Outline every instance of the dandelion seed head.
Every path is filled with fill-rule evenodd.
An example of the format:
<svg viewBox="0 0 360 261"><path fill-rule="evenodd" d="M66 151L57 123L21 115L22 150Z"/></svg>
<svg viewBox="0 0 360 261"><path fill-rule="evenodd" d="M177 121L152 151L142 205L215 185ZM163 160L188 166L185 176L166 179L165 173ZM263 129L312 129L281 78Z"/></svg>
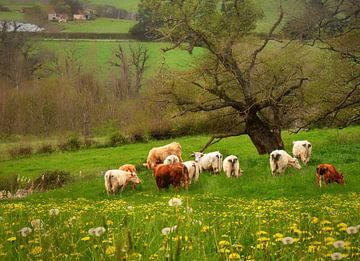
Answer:
<svg viewBox="0 0 360 261"><path fill-rule="evenodd" d="M49 210L49 215L52 216L57 216L59 213L59 209L55 208Z"/></svg>
<svg viewBox="0 0 360 261"><path fill-rule="evenodd" d="M335 248L343 248L345 246L345 242L341 240L334 242L333 245Z"/></svg>
<svg viewBox="0 0 360 261"><path fill-rule="evenodd" d="M32 229L28 227L25 227L23 228L18 231L21 235L23 237L27 237L32 231Z"/></svg>
<svg viewBox="0 0 360 261"><path fill-rule="evenodd" d="M354 226L351 226L347 228L346 231L348 234L356 234L358 232L358 228Z"/></svg>
<svg viewBox="0 0 360 261"><path fill-rule="evenodd" d="M168 203L170 205L168 206L172 206L176 207L182 205L182 200L178 198L174 198L170 199Z"/></svg>
<svg viewBox="0 0 360 261"><path fill-rule="evenodd" d="M286 237L282 239L282 243L285 245L293 244L294 243L294 239L291 237Z"/></svg>
<svg viewBox="0 0 360 261"><path fill-rule="evenodd" d="M331 254L331 259L334 260L341 260L343 256L342 255L342 254L338 252L334 252L336 253Z"/></svg>

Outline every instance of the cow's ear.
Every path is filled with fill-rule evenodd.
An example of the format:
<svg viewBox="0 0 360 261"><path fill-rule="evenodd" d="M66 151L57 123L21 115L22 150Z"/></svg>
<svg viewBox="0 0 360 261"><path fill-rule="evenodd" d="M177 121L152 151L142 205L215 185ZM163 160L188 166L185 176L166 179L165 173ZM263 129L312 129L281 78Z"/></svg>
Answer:
<svg viewBox="0 0 360 261"><path fill-rule="evenodd" d="M310 144L308 144L309 149L311 147L313 146Z"/></svg>
<svg viewBox="0 0 360 261"><path fill-rule="evenodd" d="M302 146L306 148L307 144L305 143L306 144L302 144Z"/></svg>

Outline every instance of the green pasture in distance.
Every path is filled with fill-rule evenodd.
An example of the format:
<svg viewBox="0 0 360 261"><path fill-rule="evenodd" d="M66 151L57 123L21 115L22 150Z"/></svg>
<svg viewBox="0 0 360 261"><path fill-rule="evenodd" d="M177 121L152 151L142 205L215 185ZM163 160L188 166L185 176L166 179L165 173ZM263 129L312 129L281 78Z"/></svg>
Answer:
<svg viewBox="0 0 360 261"><path fill-rule="evenodd" d="M1 20L10 21L23 21L24 19L24 14L18 11L14 11L12 10L10 11L1 11L0 14L0 22Z"/></svg>
<svg viewBox="0 0 360 261"><path fill-rule="evenodd" d="M109 70L110 66L108 62L112 55L112 51L115 50L120 43L126 52L129 52L129 46L143 45L145 47L149 49L148 72L148 76L158 69L164 58L166 65L173 69L177 69L181 70L188 69L192 61L204 53L204 49L200 48L195 48L192 55L183 50L174 50L164 53L160 49L169 45L165 43L149 42L123 41L118 42L110 41L68 41L48 40L46 41L40 41L39 44L45 48L49 49L50 51L54 51L60 54L64 54L64 50L71 48L78 50L77 54L83 63L85 67L97 66L97 70L100 74Z"/></svg>
<svg viewBox="0 0 360 261"><path fill-rule="evenodd" d="M109 5L126 10L132 12L137 12L137 7L140 2L140 0L89 0L89 3L99 5Z"/></svg>
<svg viewBox="0 0 360 261"><path fill-rule="evenodd" d="M84 21L70 21L66 23L62 23L61 25L63 29L60 31L65 32L69 32L104 33L128 33L129 30L137 21L119 19L101 18L97 18L96 20Z"/></svg>
<svg viewBox="0 0 360 261"><path fill-rule="evenodd" d="M302 197L309 198L316 197L321 192L315 184L315 170L317 165L321 163L332 163L345 175L346 186L330 185L326 193L337 193L360 192L358 171L360 154L360 125L340 130L334 129L318 129L297 134L283 133L284 142L287 149L291 154L292 141L308 139L313 145L313 155L308 166L303 166L300 171L290 167L285 174L275 178L271 176L268 155L258 155L248 136L235 137L224 139L207 149L207 152L219 150L225 156L232 154L237 155L244 175L238 179L227 179L224 174L216 176L207 173L201 174L199 183L190 187L189 194L210 193L216 196L256 198ZM62 189L51 191L44 194L33 194L31 198L41 197L45 195L50 198L60 198L67 197L71 198L84 197L91 199L99 199L106 198L103 181L101 173L109 169L117 169L121 164L130 163L136 165L140 176L144 182L140 186L139 190L143 193L158 195L154 181L150 171L144 169L141 164L145 162L149 150L153 147L162 145L175 141L179 142L182 147L183 160L191 159L190 154L200 149L207 141L209 137L203 136L187 136L167 140L133 144L110 148L87 149L74 152L61 153L57 152L49 155L35 155L29 158L0 161L0 175L6 175L15 174L26 177L35 178L48 170L62 170L69 171L73 176L78 178L80 174L86 177L86 186L81 185L84 181L80 180L69 185ZM131 191L127 191L126 194L132 195Z"/></svg>

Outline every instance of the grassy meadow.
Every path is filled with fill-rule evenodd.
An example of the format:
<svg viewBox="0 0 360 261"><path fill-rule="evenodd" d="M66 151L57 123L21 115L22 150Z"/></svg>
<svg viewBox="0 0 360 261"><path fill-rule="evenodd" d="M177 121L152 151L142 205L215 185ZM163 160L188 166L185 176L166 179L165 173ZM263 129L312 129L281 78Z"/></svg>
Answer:
<svg viewBox="0 0 360 261"><path fill-rule="evenodd" d="M146 76L152 76L163 62L172 69L184 70L189 68L189 65L204 53L203 48L195 48L191 56L187 51L176 49L165 53L161 50L169 45L167 43L128 41L96 41L78 40L74 41L46 40L39 43L43 48L46 48L62 56L65 50L75 49L78 56L81 62L85 68L92 68L96 65L96 70L99 76L106 75L110 68L109 60L111 59L113 50L116 50L120 43L126 52L129 53L129 46L143 45L149 52L149 59L147 63L147 69Z"/></svg>
<svg viewBox="0 0 360 261"><path fill-rule="evenodd" d="M97 33L128 33L129 29L136 23L136 21L128 20L117 19L103 18L97 18L96 20L86 21L70 21L66 23L61 24L62 29L60 30L63 32L76 32Z"/></svg>
<svg viewBox="0 0 360 261"><path fill-rule="evenodd" d="M300 170L288 169L284 175L272 178L267 155L259 156L247 136L224 139L207 150L219 150L225 156L233 154L238 156L244 175L238 179L227 179L223 173L219 177L202 172L199 182L191 185L188 191L182 189L178 193L171 188L167 191L158 192L151 172L141 167L150 148L168 143L173 140L155 141L125 145L119 147L81 150L74 152L40 155L14 160L4 160L0 162L0 176L15 174L33 179L47 170L69 170L74 180L62 188L42 193L35 193L25 199L1 201L0 210L0 258L11 259L15 258L52 260L62 258L86 260L93 259L116 260L120 259L133 260L230 260L243 259L250 260L279 259L292 260L301 257L307 260L328 258L338 252L346 259L355 260L360 257L360 233L353 233L360 224L360 190L359 184L360 127L352 127L340 130L314 130L297 134L284 133L284 140L289 152L293 140L308 139L313 145L313 155L309 165ZM105 170L115 168L124 163L131 163L137 166L139 175L143 182L133 192L129 187L123 192L109 198L105 192L102 174ZM334 164L345 175L346 185L333 184L321 189L315 185L315 169L317 164L326 162ZM190 153L199 149L209 138L204 136L190 136L174 139L182 145L184 160L190 159ZM182 206L169 206L169 200L174 197L181 198ZM96 233L90 228L98 228Z"/></svg>

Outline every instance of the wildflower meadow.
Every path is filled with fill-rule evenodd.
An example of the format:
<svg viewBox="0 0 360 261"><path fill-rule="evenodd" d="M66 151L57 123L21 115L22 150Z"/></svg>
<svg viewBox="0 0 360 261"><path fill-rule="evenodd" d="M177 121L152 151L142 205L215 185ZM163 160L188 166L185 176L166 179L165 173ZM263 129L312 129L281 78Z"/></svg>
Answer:
<svg viewBox="0 0 360 261"><path fill-rule="evenodd" d="M122 163L141 163L149 148L169 141L134 144L115 148L64 153L0 162L0 170L6 174L9 169L32 179L39 170L36 166L44 166L45 162L70 172L74 179L62 188L36 193L22 199L4 200L0 201L0 260L360 260L360 209L359 172L360 138L356 135L360 128L349 128L339 134L332 131L315 131L298 134L308 136L314 146L314 156L308 166L303 166L301 170L289 169L284 175L272 177L269 169L268 156L258 156L246 138L242 137L222 141L212 147L226 154L234 153L238 155L244 174L239 178L227 178L223 173L219 176L206 173L200 174L200 181L190 185L189 190L175 191L172 187L167 191L158 191L151 172L137 165L139 176L143 182L133 191L130 186L121 193L108 197L105 191L101 169L115 168ZM334 163L345 175L346 185L331 184L320 189L315 182L315 169L317 164L326 161ZM184 137L177 140L182 144L185 157L207 140L203 137ZM285 137L288 146L293 138L289 135Z"/></svg>

